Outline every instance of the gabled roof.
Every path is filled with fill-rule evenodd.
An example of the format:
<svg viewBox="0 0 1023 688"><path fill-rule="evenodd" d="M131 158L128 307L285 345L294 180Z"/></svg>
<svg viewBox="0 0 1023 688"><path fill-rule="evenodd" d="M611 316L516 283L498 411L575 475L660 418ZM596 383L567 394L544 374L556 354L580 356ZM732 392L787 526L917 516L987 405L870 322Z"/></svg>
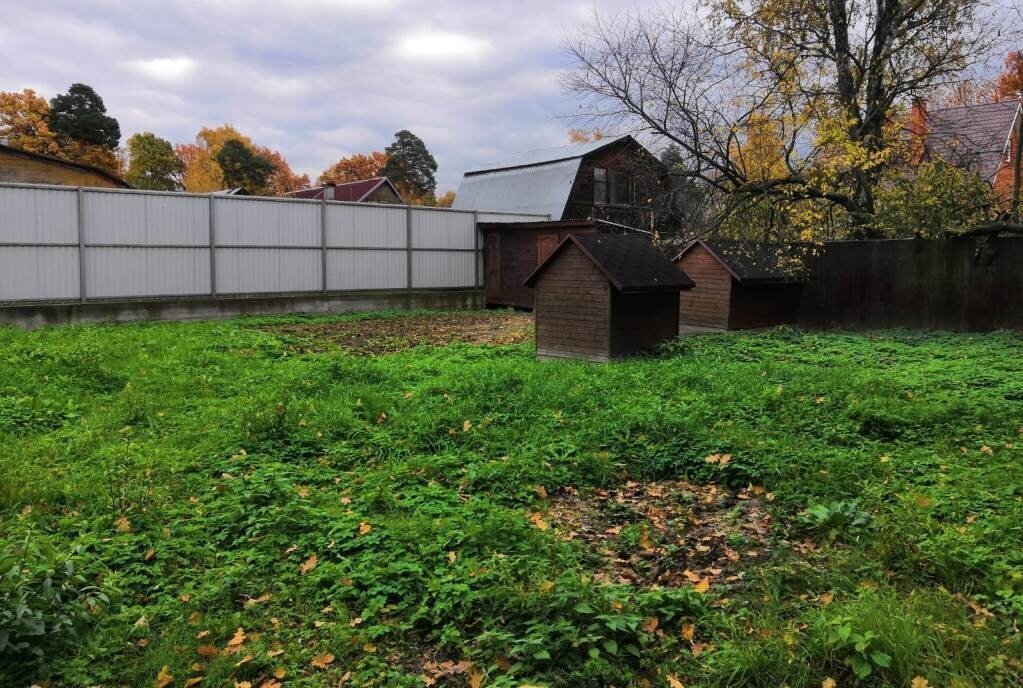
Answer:
<svg viewBox="0 0 1023 688"><path fill-rule="evenodd" d="M594 141L516 153L502 160L488 163L466 170L465 176L519 167L533 166L567 160L580 158L622 141L631 140L631 136L625 135L620 137L604 138Z"/></svg>
<svg viewBox="0 0 1023 688"><path fill-rule="evenodd" d="M387 177L380 176L365 180L335 185L334 190L334 200L340 201L361 202L365 200L382 186L389 186L396 196L401 200L401 197L397 190Z"/></svg>
<svg viewBox="0 0 1023 688"><path fill-rule="evenodd" d="M583 157L611 146L629 142L639 145L630 135L596 141L519 153L502 160L472 168L465 172L453 205L453 209L527 213L549 215L556 220L562 217Z"/></svg>
<svg viewBox="0 0 1023 688"><path fill-rule="evenodd" d="M794 243L790 244L716 239L697 239L688 244L673 260L677 262L696 246L701 246L712 256L722 264L737 281L744 284L782 282L799 283L813 280L816 262L815 247L811 244Z"/></svg>
<svg viewBox="0 0 1023 688"><path fill-rule="evenodd" d="M1003 101L927 111L925 144L928 151L954 164L975 169L985 180L993 181L1006 159L1011 131L1016 118L1022 114L1020 101Z"/></svg>
<svg viewBox="0 0 1023 688"><path fill-rule="evenodd" d="M103 177L124 188L134 188L122 179L100 168L90 165L71 161L61 158L45 154L27 151L8 145L0 144L0 152L8 153L20 156L44 161L75 169L86 172L90 172Z"/></svg>
<svg viewBox="0 0 1023 688"><path fill-rule="evenodd" d="M383 186L389 186L399 200L404 202L397 190L387 177L379 176L368 179L338 184L329 184L291 192L287 195L295 198L322 199L326 188L333 187L333 198L327 200L332 200L348 202L362 202Z"/></svg>
<svg viewBox="0 0 1023 688"><path fill-rule="evenodd" d="M569 234L546 258L525 281L525 286L534 287L537 279L567 246L575 244L620 293L630 293L660 291L678 291L692 288L694 284L690 278L644 238L628 235L594 234L581 235Z"/></svg>

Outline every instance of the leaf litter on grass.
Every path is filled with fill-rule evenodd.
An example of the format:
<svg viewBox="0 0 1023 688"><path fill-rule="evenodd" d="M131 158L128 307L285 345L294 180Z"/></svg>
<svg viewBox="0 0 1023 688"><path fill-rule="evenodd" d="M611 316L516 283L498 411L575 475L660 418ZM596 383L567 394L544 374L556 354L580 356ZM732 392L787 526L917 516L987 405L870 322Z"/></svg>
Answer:
<svg viewBox="0 0 1023 688"><path fill-rule="evenodd" d="M547 516L556 533L563 538L582 543L599 558L595 579L609 582L640 586L691 586L700 592L721 586L736 587L744 581L746 569L771 557L776 549L788 545L773 536L772 518L767 508L768 495L759 486L732 491L714 484L700 485L681 480L647 482L628 481L617 489L599 489L582 492L568 488L550 499Z"/></svg>
<svg viewBox="0 0 1023 688"><path fill-rule="evenodd" d="M509 313L412 315L389 318L345 320L274 325L259 328L274 334L286 336L292 349L300 353L321 352L339 348L358 355L379 355L399 352L421 346L443 346L455 343L479 345L502 345L522 343L532 336L533 319L531 314Z"/></svg>

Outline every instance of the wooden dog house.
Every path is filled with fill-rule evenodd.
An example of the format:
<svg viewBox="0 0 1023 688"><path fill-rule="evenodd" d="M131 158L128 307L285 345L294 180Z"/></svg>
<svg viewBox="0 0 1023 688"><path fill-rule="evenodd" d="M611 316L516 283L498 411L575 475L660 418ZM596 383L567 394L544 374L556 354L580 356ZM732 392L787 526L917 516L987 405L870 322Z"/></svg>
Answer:
<svg viewBox="0 0 1023 688"><path fill-rule="evenodd" d="M696 287L685 293L680 300L680 325L692 327L722 329L738 329L771 327L796 322L804 284L813 278L814 246L807 244L785 244L699 239L688 244L675 259L676 266L695 281Z"/></svg>
<svg viewBox="0 0 1023 688"><path fill-rule="evenodd" d="M622 235L594 234L583 235L569 234L546 258L526 280L526 285L536 289L535 310L536 349L538 358L578 358L596 361L605 361L649 350L658 344L677 337L679 325L679 292L693 288L693 282L645 238Z"/></svg>

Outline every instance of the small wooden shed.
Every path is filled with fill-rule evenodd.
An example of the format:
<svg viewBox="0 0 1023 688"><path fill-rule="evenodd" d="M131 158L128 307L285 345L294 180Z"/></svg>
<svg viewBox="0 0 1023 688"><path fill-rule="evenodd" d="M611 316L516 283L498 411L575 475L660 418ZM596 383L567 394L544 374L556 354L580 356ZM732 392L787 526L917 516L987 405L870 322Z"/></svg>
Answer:
<svg viewBox="0 0 1023 688"><path fill-rule="evenodd" d="M551 251L570 233L581 234L597 233L596 225L587 219L564 221L515 223L479 223L484 243L484 264L486 305L532 309L534 305L534 289L524 284L525 280Z"/></svg>
<svg viewBox="0 0 1023 688"><path fill-rule="evenodd" d="M751 242L713 239L691 241L675 258L676 266L695 281L696 287L685 293L680 300L680 325L700 328L737 329L772 327L796 322L804 284L813 278L815 258L813 245Z"/></svg>
<svg viewBox="0 0 1023 688"><path fill-rule="evenodd" d="M605 361L649 350L660 343L675 338L678 334L679 292L693 287L693 282L645 238L622 235L594 234L583 235L569 234L525 281L527 285L536 289L535 312L536 349L538 358L578 358L596 361Z"/></svg>

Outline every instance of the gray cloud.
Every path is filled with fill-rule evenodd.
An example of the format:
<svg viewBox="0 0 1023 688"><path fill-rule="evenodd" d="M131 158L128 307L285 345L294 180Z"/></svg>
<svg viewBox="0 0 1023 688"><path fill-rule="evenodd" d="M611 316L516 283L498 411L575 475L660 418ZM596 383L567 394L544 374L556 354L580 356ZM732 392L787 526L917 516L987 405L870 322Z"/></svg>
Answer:
<svg viewBox="0 0 1023 688"><path fill-rule="evenodd" d="M439 189L455 188L464 168L517 151L565 143L574 105L558 87L561 36L592 14L593 0L524 0L479 3L466 0L292 0L288 2L237 0L93 0L45 0L35 3L7 3L0 32L0 90L31 88L50 98L76 80L94 85L126 135L147 129L176 142L191 141L200 127L230 122L259 143L280 150L294 168L314 176L343 154L383 149L398 129L409 128L422 137L439 161ZM634 6L637 0L596 0L599 11L616 11Z"/></svg>

